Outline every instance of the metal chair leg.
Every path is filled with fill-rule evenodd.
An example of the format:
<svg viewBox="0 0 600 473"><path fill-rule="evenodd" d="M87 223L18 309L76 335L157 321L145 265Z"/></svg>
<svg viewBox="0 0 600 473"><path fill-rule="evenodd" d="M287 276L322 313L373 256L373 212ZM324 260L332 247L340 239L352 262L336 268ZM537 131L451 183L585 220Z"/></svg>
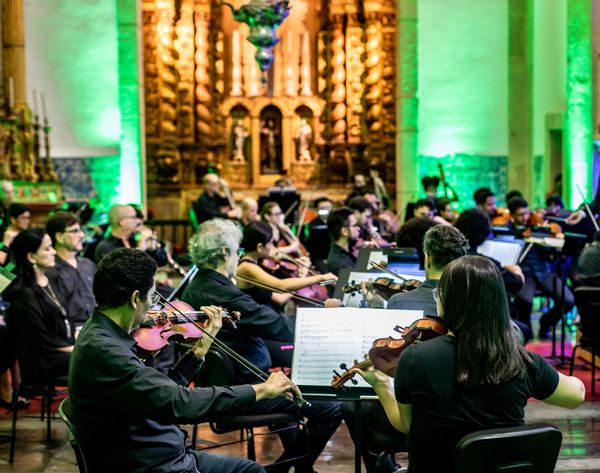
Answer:
<svg viewBox="0 0 600 473"><path fill-rule="evenodd" d="M12 407L12 426L11 431L10 442L9 463L14 463L14 458L16 443L16 429L18 413L18 404L19 388L13 390Z"/></svg>
<svg viewBox="0 0 600 473"><path fill-rule="evenodd" d="M246 429L247 441L247 457L249 460L256 461L255 445L253 429L252 428L248 428Z"/></svg>
<svg viewBox="0 0 600 473"><path fill-rule="evenodd" d="M578 344L576 345L575 345L572 351L572 353L570 363L569 375L571 376L573 375L575 358L576 356L576 350L581 346Z"/></svg>
<svg viewBox="0 0 600 473"><path fill-rule="evenodd" d="M195 449L196 447L197 435L198 427L198 423L194 424L193 423L191 441L191 445L192 449Z"/></svg>
<svg viewBox="0 0 600 473"><path fill-rule="evenodd" d="M52 441L51 420L51 406L53 394L54 387L48 385L46 388L46 403L47 411L46 409L47 427L47 435L46 439L48 443Z"/></svg>
<svg viewBox="0 0 600 473"><path fill-rule="evenodd" d="M591 388L592 394L593 397L595 394L595 390L596 380L595 371L596 367L595 365L596 349L594 344L592 347L592 361L591 359L592 365L592 381L591 379L592 384Z"/></svg>

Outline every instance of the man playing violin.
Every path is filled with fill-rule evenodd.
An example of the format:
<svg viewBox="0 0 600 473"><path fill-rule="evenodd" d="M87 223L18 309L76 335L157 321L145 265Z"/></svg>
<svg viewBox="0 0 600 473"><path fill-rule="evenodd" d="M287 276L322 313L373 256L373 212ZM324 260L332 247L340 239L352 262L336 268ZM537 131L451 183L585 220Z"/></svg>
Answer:
<svg viewBox="0 0 600 473"><path fill-rule="evenodd" d="M352 210L344 207L331 212L327 221L329 231L332 241L327 259L327 267L328 271L339 277L339 271L344 268L353 268L357 259L353 255L353 249L360 236L360 225L358 224L356 216Z"/></svg>
<svg viewBox="0 0 600 473"><path fill-rule="evenodd" d="M423 310L425 316L437 316L437 309L432 291L438 284L441 275L446 265L458 258L467 254L469 247L468 242L459 230L451 226L438 225L429 229L425 234L423 241L424 264L426 279L419 287L410 291L394 295L390 300L387 309Z"/></svg>
<svg viewBox="0 0 600 473"><path fill-rule="evenodd" d="M539 338L547 338L549 328L556 324L565 313L570 311L574 305L574 297L569 288L565 286L564 297L564 312L556 301L561 300L563 287L562 281L555 273L546 256L543 248L538 245L534 245L521 264L525 279L523 287L516 296L515 303L519 320L531 328L532 301L537 287L543 294L554 299L555 303L549 311L543 314L540 320ZM514 197L508 203L510 214L509 228L513 229L517 234L521 234L532 226L532 220L527 201L519 197Z"/></svg>
<svg viewBox="0 0 600 473"><path fill-rule="evenodd" d="M200 269L195 279L185 290L182 299L196 309L202 306L217 305L232 312L241 312L241 319L236 322L237 329L225 328L218 334L220 340L263 371L272 369L274 357L281 358L281 354L271 353L268 347L285 343L289 346L294 343L295 318L275 311L269 306L260 304L239 289L231 280L235 276L239 259L239 244L242 235L239 229L233 222L221 219L212 219L200 225L189 246L189 253L192 260ZM295 462L295 472L312 472L312 467L331 436L342 421L341 406L337 403L314 401L311 406L302 406L300 412L308 419L307 426L309 451L307 453L304 437L294 430L286 430L279 433L285 450L278 461L309 455ZM245 413L297 413L298 407L283 398L260 402L250 409L246 409ZM254 382L255 378L246 368L235 365L237 381Z"/></svg>
<svg viewBox="0 0 600 473"><path fill-rule="evenodd" d="M204 422L216 416L247 408L262 400L292 393L299 395L297 387L281 373L274 373L262 384L190 389L186 387L197 372L212 341L205 335L180 359L167 376L143 364L137 354L135 341L130 334L144 321L155 292L156 262L142 250L124 248L115 250L101 260L98 266L93 286L98 308L83 328L72 353L69 377L69 394L73 409L72 420L78 432L78 440L92 472L186 472L219 473L224 471L256 473L264 471L260 466L248 460L204 454L185 447L186 434L175 424ZM201 308L208 317L204 332L215 335L221 327L221 309L213 305Z"/></svg>

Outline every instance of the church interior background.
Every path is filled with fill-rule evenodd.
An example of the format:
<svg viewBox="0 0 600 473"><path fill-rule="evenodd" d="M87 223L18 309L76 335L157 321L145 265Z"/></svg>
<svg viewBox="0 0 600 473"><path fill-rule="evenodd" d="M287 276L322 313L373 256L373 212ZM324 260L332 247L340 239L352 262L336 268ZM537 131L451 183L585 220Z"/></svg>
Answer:
<svg viewBox="0 0 600 473"><path fill-rule="evenodd" d="M376 166L399 207L420 196L420 177L437 173L441 163L449 183L459 192L461 208L471 206L471 191L486 184L500 194L517 187L538 206L558 173L563 173L563 195L570 204L578 204L575 183L591 198L598 175L598 49L600 32L597 0L451 0L292 0L290 15L277 30L274 61L264 84L254 58L255 48L247 41L248 27L233 20L231 10L215 0L153 0L101 2L70 0L3 0L2 93L9 100L8 82L13 82L15 110L48 119L51 158L66 199L96 198L105 208L116 202L143 202L159 218L185 218L190 204L199 193L201 175L215 169L230 182L235 194L259 194L281 177L289 177L304 196L346 195L351 175ZM34 97L34 92L45 99L43 112ZM234 9L248 2L232 1Z"/></svg>

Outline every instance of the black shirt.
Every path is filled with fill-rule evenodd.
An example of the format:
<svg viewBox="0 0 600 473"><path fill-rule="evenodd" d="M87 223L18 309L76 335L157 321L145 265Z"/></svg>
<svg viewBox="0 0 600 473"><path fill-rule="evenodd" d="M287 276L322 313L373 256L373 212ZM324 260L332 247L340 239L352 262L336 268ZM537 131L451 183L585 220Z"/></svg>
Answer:
<svg viewBox="0 0 600 473"><path fill-rule="evenodd" d="M589 286L600 287L600 244L594 243L583 251L578 261L578 272L583 284Z"/></svg>
<svg viewBox="0 0 600 473"><path fill-rule="evenodd" d="M427 279L417 288L407 292L394 295L389 301L386 309L418 310L422 310L424 316L437 316L437 306L434 298L433 297L433 289L438 286L439 280Z"/></svg>
<svg viewBox="0 0 600 473"><path fill-rule="evenodd" d="M270 354L264 339L290 343L294 342L295 318L278 313L268 306L259 304L238 288L222 274L210 269L201 269L194 280L183 293L182 300L190 304L196 309L202 306L211 305L219 306L230 311L239 311L242 319L236 322L237 329L232 329L224 325L217 337L263 371L272 367ZM238 379L254 383L258 379L236 363L235 367L238 375Z"/></svg>
<svg viewBox="0 0 600 473"><path fill-rule="evenodd" d="M449 336L443 336L424 342L417 342L408 347L400 356L394 380L395 396L399 403L412 405L412 418L408 440L409 472L447 472L455 445L464 435L478 430L522 425L524 421L524 408L529 398L546 399L554 392L558 384L558 373L539 355L530 352L533 363L525 377L509 381L496 386L484 386L470 387L458 386L455 381L456 338ZM436 455L432 455L432 445Z"/></svg>
<svg viewBox="0 0 600 473"><path fill-rule="evenodd" d="M21 372L26 384L39 384L54 377L67 375L66 371L69 353L56 350L73 345L73 327L66 317L65 304L59 292L53 291L64 311L47 295L39 288L34 289L24 286L12 298L7 314L7 324L15 346Z"/></svg>
<svg viewBox="0 0 600 473"><path fill-rule="evenodd" d="M77 257L77 269L57 255L55 267L50 269L46 274L56 291L60 293L66 302L66 307L69 318L75 326L81 326L88 320L95 308L95 298L93 292L93 280L95 272L95 264L87 258Z"/></svg>
<svg viewBox="0 0 600 473"><path fill-rule="evenodd" d="M331 237L328 230L328 226L326 220L325 222L320 218L316 218L308 224L308 235L303 242L310 255L312 261L327 259L329 253L331 242Z"/></svg>
<svg viewBox="0 0 600 473"><path fill-rule="evenodd" d="M125 247L122 239L114 236L111 234L102 240L97 246L95 252L94 258L97 265L102 258L111 251L117 248L121 248ZM136 242L133 235L128 238L129 246L132 248L136 248Z"/></svg>
<svg viewBox="0 0 600 473"><path fill-rule="evenodd" d="M197 371L201 360L190 351L184 356L167 376L143 364L135 352L135 340L119 326L100 312L95 312L80 332L71 360L69 379L69 393L74 409L73 421L78 431L82 446L97 471L132 473L139 472L197 472L195 458L185 447L185 433L174 424L204 422L232 410L252 405L256 399L252 386L218 387L189 389L185 387Z"/></svg>
<svg viewBox="0 0 600 473"><path fill-rule="evenodd" d="M327 259L328 270L332 273L338 276L341 269L348 268L353 268L355 264L356 260L351 254L346 251L341 247L335 243L331 243L330 250Z"/></svg>
<svg viewBox="0 0 600 473"><path fill-rule="evenodd" d="M193 204L193 209L199 224L214 217L227 218L227 214L222 212L222 208L230 206L228 200L218 194L210 196L204 191Z"/></svg>

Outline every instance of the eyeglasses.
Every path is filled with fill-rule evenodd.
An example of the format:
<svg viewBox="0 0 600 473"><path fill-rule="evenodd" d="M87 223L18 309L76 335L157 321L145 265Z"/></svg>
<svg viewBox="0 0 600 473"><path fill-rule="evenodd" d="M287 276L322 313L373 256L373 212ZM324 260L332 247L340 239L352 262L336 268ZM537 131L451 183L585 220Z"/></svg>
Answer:
<svg viewBox="0 0 600 473"><path fill-rule="evenodd" d="M436 302L439 302L440 300L441 294L439 288L440 287L435 287L432 292L433 293L433 297Z"/></svg>
<svg viewBox="0 0 600 473"><path fill-rule="evenodd" d="M239 258L243 257L245 253L245 249L243 248L239 248L237 252Z"/></svg>
<svg viewBox="0 0 600 473"><path fill-rule="evenodd" d="M157 304L161 302L161 297L159 293L155 291L152 295L151 297L151 301L152 305L153 305Z"/></svg>
<svg viewBox="0 0 600 473"><path fill-rule="evenodd" d="M83 230L80 228L76 228L78 229L65 230L61 233L68 233L72 234L83 233Z"/></svg>

